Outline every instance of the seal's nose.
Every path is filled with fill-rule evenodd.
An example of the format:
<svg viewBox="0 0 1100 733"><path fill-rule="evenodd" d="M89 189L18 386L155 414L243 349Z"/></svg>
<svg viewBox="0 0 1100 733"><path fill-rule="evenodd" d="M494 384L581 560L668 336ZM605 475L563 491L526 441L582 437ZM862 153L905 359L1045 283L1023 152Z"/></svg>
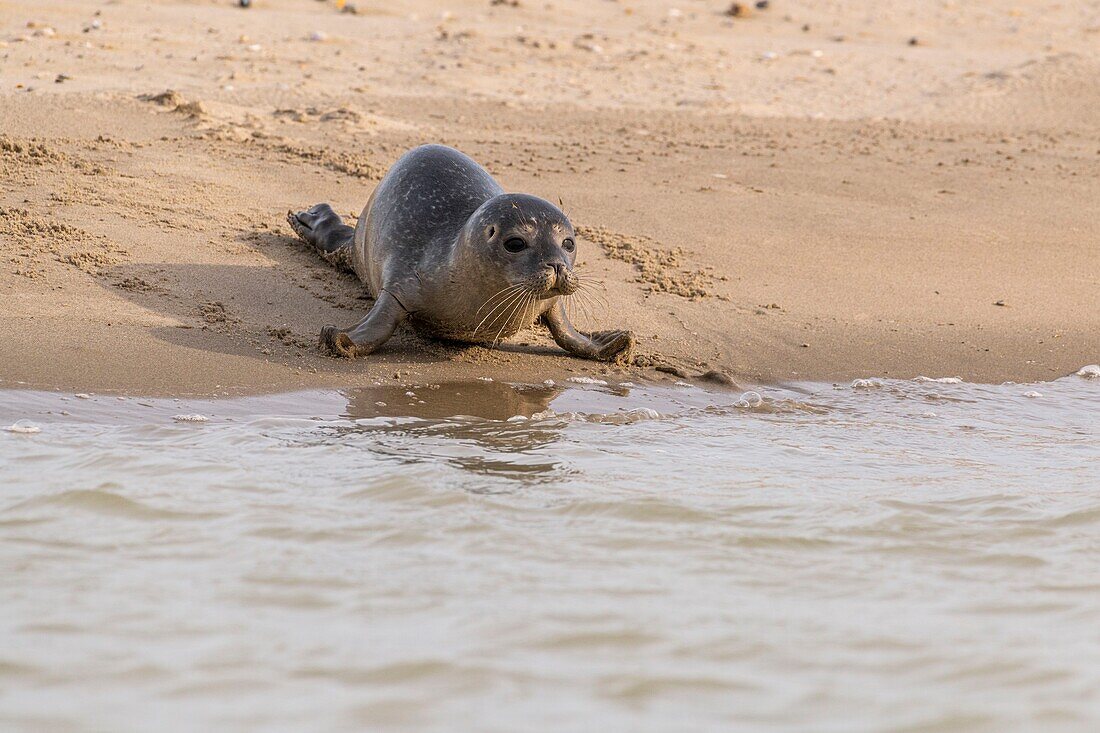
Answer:
<svg viewBox="0 0 1100 733"><path fill-rule="evenodd" d="M574 275L568 266L563 262L547 263L547 267L551 269L553 274L550 289L558 294L567 295L571 294L577 289Z"/></svg>
<svg viewBox="0 0 1100 733"><path fill-rule="evenodd" d="M565 264L559 262L557 263L551 263L550 266L553 269L554 273L555 286L559 288L565 285L568 280L568 270Z"/></svg>

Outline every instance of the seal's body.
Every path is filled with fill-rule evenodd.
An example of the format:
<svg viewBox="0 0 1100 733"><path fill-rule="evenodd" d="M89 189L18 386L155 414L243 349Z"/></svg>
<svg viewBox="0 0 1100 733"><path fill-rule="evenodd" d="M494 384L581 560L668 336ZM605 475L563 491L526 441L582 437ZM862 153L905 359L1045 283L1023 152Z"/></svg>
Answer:
<svg viewBox="0 0 1100 733"><path fill-rule="evenodd" d="M440 338L475 343L495 343L542 319L560 346L580 357L608 360L630 352L635 339L628 331L611 331L582 335L570 325L561 300L577 291L581 284L573 269L576 253L573 226L559 209L543 199L523 194L506 194L485 169L459 151L439 145L424 145L405 154L390 170L372 194L354 231L325 203L303 212L288 214L288 222L299 235L329 261L354 271L377 301L362 322L344 331L328 325L321 331L321 345L341 356L360 356L371 352L387 340L398 324L407 319L418 331Z"/></svg>

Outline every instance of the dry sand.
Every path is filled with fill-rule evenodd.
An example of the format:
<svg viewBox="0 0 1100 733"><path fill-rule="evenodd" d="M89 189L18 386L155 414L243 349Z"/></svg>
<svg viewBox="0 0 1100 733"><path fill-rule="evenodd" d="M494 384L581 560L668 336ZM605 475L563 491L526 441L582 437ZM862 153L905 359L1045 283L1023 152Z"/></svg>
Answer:
<svg viewBox="0 0 1100 733"><path fill-rule="evenodd" d="M730 3L707 0L356 1L356 15L319 0L258 0L247 10L229 2L7 1L0 12L0 386L183 394L360 385L382 380L433 381L481 376L535 380L587 373L674 380L659 364L690 376L717 369L745 382L947 375L985 381L1048 379L1100 359L1100 12L1095 2L869 2L776 0L742 18L722 14ZM323 357L313 345L323 323L352 324L370 307L357 282L334 271L291 236L284 211L326 200L350 217L358 213L384 170L406 149L428 141L455 145L486 165L507 189L558 199L583 234L580 259L585 272L604 283L607 304L591 303L584 326L632 328L639 336L638 366L605 366L564 357L543 332L525 333L497 351L437 344L403 332L380 352L357 362Z"/></svg>

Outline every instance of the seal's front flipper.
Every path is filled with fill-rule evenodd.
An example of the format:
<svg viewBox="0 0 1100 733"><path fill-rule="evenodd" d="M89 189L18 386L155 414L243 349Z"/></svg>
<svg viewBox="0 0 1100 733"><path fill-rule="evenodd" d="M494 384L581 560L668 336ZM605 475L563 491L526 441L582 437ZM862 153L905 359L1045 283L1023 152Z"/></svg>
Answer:
<svg viewBox="0 0 1100 733"><path fill-rule="evenodd" d="M631 332L620 330L594 332L586 335L576 330L565 315L563 304L559 301L552 309L542 316L557 344L573 355L583 358L607 361L626 359L631 353L635 344L635 338Z"/></svg>
<svg viewBox="0 0 1100 733"><path fill-rule="evenodd" d="M327 204L318 204L305 211L299 212L288 211L287 220L291 227L303 241L313 246L324 259L337 266L351 270L349 256L354 238L354 229L344 224L340 216Z"/></svg>
<svg viewBox="0 0 1100 733"><path fill-rule="evenodd" d="M334 355L350 358L364 356L372 352L389 339L398 325L409 315L396 298L383 290L371 310L358 324L348 330L341 330L331 325L325 326L320 333L319 346Z"/></svg>

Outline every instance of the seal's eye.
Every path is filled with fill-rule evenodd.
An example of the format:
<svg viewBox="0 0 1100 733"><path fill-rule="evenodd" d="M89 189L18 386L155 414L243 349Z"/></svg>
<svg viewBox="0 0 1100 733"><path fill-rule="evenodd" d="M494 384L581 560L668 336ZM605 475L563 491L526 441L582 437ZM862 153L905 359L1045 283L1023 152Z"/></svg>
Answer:
<svg viewBox="0 0 1100 733"><path fill-rule="evenodd" d="M527 244L522 238L511 238L504 243L504 247L508 252L517 253L527 248Z"/></svg>
<svg viewBox="0 0 1100 733"><path fill-rule="evenodd" d="M573 252L575 249L575 244L574 240L567 238L562 243L562 247L565 251L569 252Z"/></svg>

